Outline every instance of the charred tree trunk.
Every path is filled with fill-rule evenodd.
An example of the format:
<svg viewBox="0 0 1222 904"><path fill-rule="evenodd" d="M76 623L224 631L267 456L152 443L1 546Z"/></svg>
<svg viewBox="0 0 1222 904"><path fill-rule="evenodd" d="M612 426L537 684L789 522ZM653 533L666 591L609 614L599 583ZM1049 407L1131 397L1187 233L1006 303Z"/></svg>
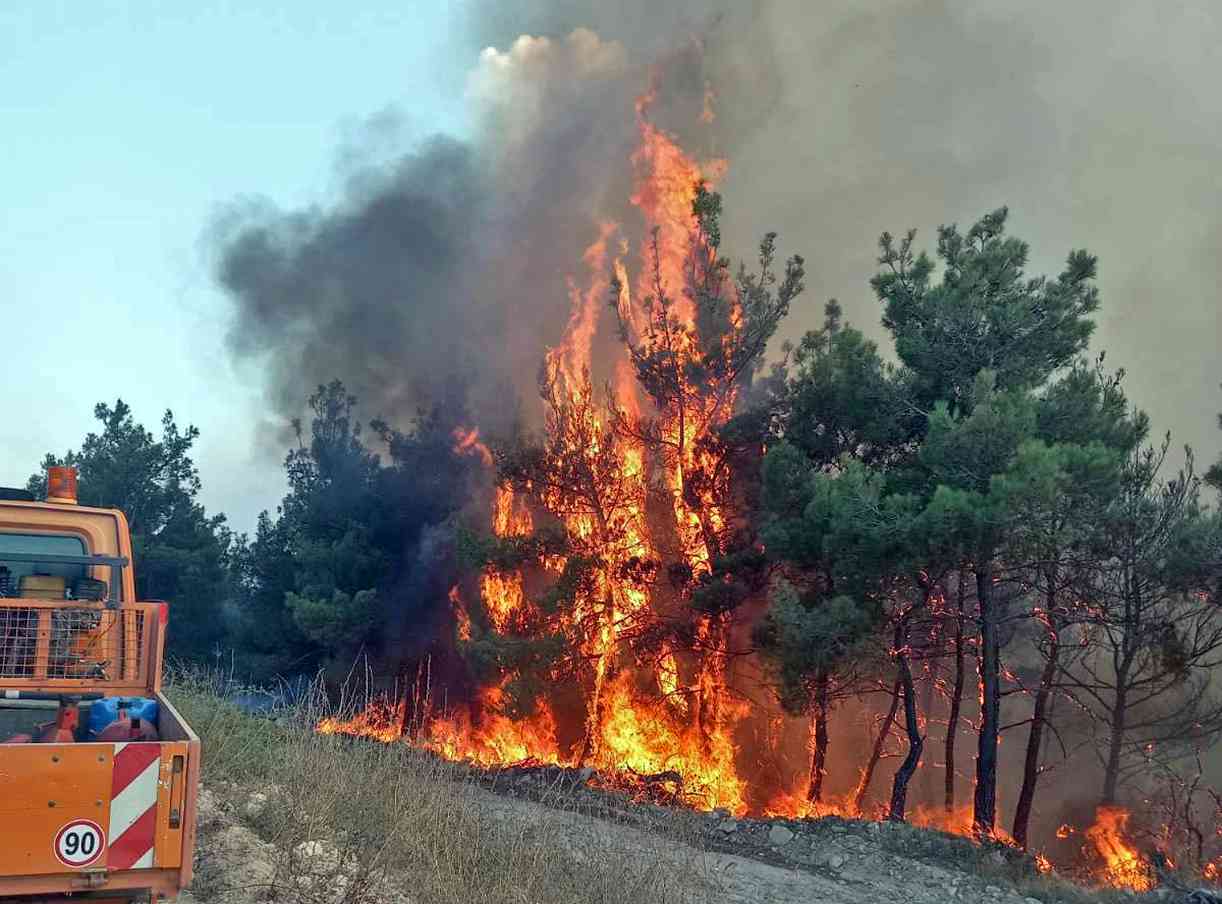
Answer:
<svg viewBox="0 0 1222 904"><path fill-rule="evenodd" d="M888 817L890 821L903 822L908 784L919 763L924 743L920 730L914 682L912 676L907 649L907 631L908 615L904 615L896 629L895 639L898 671L897 685L902 689L905 714L905 725L908 742L908 754L895 774Z"/></svg>
<svg viewBox="0 0 1222 904"><path fill-rule="evenodd" d="M1110 735L1101 801L1101 805L1114 805L1116 800L1124 739L1127 728L1127 683L1123 675L1118 677L1116 684L1116 694L1109 720Z"/></svg>
<svg viewBox="0 0 1222 904"><path fill-rule="evenodd" d="M938 675L938 662L934 660L925 664L925 676L923 682L917 678L920 689L920 704L919 711L925 714L927 722L925 740L928 740L928 721L931 717L935 706L935 693ZM936 795L936 777L931 769L923 769L921 773L918 787L922 800L934 800ZM943 643L939 638L938 644Z"/></svg>
<svg viewBox="0 0 1222 904"><path fill-rule="evenodd" d="M432 689L431 684L431 653L417 662L416 677L410 689L405 685L401 700L399 718L399 737L412 739L417 731L428 725L431 720Z"/></svg>
<svg viewBox="0 0 1222 904"><path fill-rule="evenodd" d="M714 739L721 727L726 662L721 654L725 647L726 618L723 614L708 617L701 634L700 641L702 648L699 657L694 718L703 753L710 754L714 747Z"/></svg>
<svg viewBox="0 0 1222 904"><path fill-rule="evenodd" d="M973 831L979 838L993 837L996 821L997 758L1000 724L1000 620L992 585L992 569L986 564L980 564L976 573L977 593L980 618L980 677L982 713L976 768L976 784L974 796Z"/></svg>
<svg viewBox="0 0 1222 904"><path fill-rule="evenodd" d="M726 662L724 652L727 648L728 612L707 614L698 628L699 646L699 674L696 694L699 700L695 715L697 720L696 724L703 754L710 755L713 750L715 737L721 728ZM709 563L715 562L722 552L719 539L699 498L688 498L689 486L687 473L681 473L682 485L680 491L684 496L684 500L696 513Z"/></svg>
<svg viewBox="0 0 1222 904"><path fill-rule="evenodd" d="M586 722L578 760L579 764L584 765L593 760L598 752L598 736L599 728L603 723L604 710L603 691L607 680L613 671L612 659L614 650L603 650L594 662L594 672L590 695L587 705ZM613 624L615 617L615 600L609 591L604 601L602 617L608 625ZM601 525L607 524L600 510L598 514Z"/></svg>
<svg viewBox="0 0 1222 904"><path fill-rule="evenodd" d="M827 670L821 670L816 677L813 716L813 737L812 760L807 795L808 800L813 803L821 803L824 776L826 772L826 762L829 739L828 726L830 677Z"/></svg>
<svg viewBox="0 0 1222 904"><path fill-rule="evenodd" d="M1049 644L1047 657L1033 704L1032 719L1025 755L1023 781L1016 807L1013 825L1013 838L1024 851L1028 845L1028 829L1040 768L1040 758L1044 729L1048 719L1048 708L1058 669L1060 648L1058 631L1054 618L1055 593L1049 590L1046 617L1046 628Z"/></svg>
<svg viewBox="0 0 1222 904"><path fill-rule="evenodd" d="M947 813L953 812L955 803L955 784L956 780L955 757L958 724L960 716L965 677L964 632L963 628L965 612L965 573L960 569L957 593L957 612L953 644L954 654L954 682L950 699L945 745L945 795L944 806Z"/></svg>
<svg viewBox="0 0 1222 904"><path fill-rule="evenodd" d="M886 739L895 720L900 698L901 688L898 678L891 691L891 702L889 710L881 726L869 759L863 771L858 785L854 795L853 812L859 816L862 812L865 798L876 767L881 758Z"/></svg>

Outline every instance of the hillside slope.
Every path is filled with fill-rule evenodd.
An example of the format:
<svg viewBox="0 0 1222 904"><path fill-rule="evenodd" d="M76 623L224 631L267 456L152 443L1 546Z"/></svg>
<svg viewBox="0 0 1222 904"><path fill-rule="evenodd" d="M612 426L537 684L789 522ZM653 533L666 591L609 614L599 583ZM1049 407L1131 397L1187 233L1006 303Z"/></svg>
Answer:
<svg viewBox="0 0 1222 904"><path fill-rule="evenodd" d="M1088 904L1137 899L1121 892L1090 892L1033 872L1029 861L1004 850L982 850L963 839L907 826L832 819L799 822L739 820L633 803L586 787L579 774L549 769L507 771L496 775L449 764L401 744L385 745L315 734L309 708L273 719L248 715L198 682L179 682L170 690L203 740L205 752L196 881L180 899L185 904L251 904L268 901L331 904L675 904L702 902L734 904L864 904L888 900L919 904L960 901L1012 904ZM1141 897L1150 901L1188 901L1185 893L1165 889Z"/></svg>

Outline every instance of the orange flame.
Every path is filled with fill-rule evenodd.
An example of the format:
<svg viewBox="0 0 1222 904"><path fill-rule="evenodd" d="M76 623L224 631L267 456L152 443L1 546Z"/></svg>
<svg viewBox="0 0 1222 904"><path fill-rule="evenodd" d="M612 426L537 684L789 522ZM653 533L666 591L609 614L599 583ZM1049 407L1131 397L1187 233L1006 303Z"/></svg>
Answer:
<svg viewBox="0 0 1222 904"><path fill-rule="evenodd" d="M386 743L398 741L403 737L404 714L407 701L399 701L396 705L383 700L375 700L359 714L347 720L330 717L321 720L316 727L317 732L324 734L342 734L369 738Z"/></svg>
<svg viewBox="0 0 1222 904"><path fill-rule="evenodd" d="M1096 811L1096 822L1085 831L1086 838L1092 843L1098 855L1102 858L1104 866L1099 878L1110 886L1137 891L1147 891L1154 888L1155 882L1151 866L1124 836L1131 813L1124 808L1116 806L1099 806Z"/></svg>
<svg viewBox="0 0 1222 904"><path fill-rule="evenodd" d="M448 596L456 619L457 636L460 641L471 641L471 620L461 599L458 586L454 585L449 592Z"/></svg>
<svg viewBox="0 0 1222 904"><path fill-rule="evenodd" d="M455 454L477 454L488 468L493 465L493 458L490 450L480 439L479 431L476 427L470 429L459 427L454 430L452 434L455 442L454 448Z"/></svg>

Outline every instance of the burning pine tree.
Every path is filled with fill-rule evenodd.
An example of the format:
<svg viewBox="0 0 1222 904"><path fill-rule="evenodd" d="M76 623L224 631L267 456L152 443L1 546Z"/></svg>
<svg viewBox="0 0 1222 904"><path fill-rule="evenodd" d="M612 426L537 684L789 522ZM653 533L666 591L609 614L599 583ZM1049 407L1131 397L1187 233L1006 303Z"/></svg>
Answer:
<svg viewBox="0 0 1222 904"><path fill-rule="evenodd" d="M481 684L478 703L460 727L444 721L429 736L448 753L504 762L506 752L541 761L589 765L609 772L666 775L696 804L746 811L745 783L738 773L732 732L743 705L731 694L727 673L735 636L734 610L764 589L762 561L739 502L762 453L761 437L742 442L730 427L760 367L768 341L802 288L803 260L795 256L777 274L773 234L762 240L758 271L733 273L720 251L720 201L694 162L645 118L647 100L637 108L642 144L633 158L639 181L634 199L647 225L643 272L633 283L621 253L585 292L573 291L573 314L563 343L548 353L539 379L547 422L541 439L520 439L498 449L492 537L468 537L467 556L480 566L478 603L457 603L464 652ZM591 376L600 294L610 295L623 350L605 387L596 391ZM612 227L605 227L585 258L592 267L605 267Z"/></svg>

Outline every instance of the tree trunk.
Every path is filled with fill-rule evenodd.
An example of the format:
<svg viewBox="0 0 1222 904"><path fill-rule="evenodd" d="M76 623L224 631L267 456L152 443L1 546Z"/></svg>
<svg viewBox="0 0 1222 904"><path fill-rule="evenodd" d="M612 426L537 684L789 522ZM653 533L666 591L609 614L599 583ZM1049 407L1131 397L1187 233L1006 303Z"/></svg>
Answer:
<svg viewBox="0 0 1222 904"><path fill-rule="evenodd" d="M890 693L892 698L889 710L883 722L872 750L871 755L863 771L858 785L854 795L853 813L860 816L874 771L881 757L884 745L895 719L899 703L901 688L898 678Z"/></svg>
<svg viewBox="0 0 1222 904"><path fill-rule="evenodd" d="M914 684L907 654L904 650L907 642L906 625L896 630L897 650L898 684L902 687L905 713L905 724L909 748L907 755L895 775L890 803L889 820L899 822L904 821L907 786L919 763L923 748L924 740L920 731Z"/></svg>
<svg viewBox="0 0 1222 904"><path fill-rule="evenodd" d="M965 612L965 574L962 569L959 574L958 598L957 603L958 612L955 624L954 647L954 683L951 695L945 742L945 798L944 805L947 813L953 812L955 804L955 785L956 781L955 760L956 739L965 680L964 632L963 627Z"/></svg>
<svg viewBox="0 0 1222 904"><path fill-rule="evenodd" d="M920 684L920 702L919 711L925 714L927 721L931 718L934 711L935 701L935 693L938 670L937 660L932 660L926 663L924 680ZM932 801L935 797L936 791L935 787L936 777L931 769L923 769L921 773L918 789L921 799ZM924 739L928 740L928 731Z"/></svg>
<svg viewBox="0 0 1222 904"><path fill-rule="evenodd" d="M993 595L992 570L987 564L981 564L976 572L977 594L980 613L980 677L982 713L976 768L976 784L974 796L973 831L978 838L989 838L994 835L996 819L997 758L1000 722L1000 662L999 615Z"/></svg>
<svg viewBox="0 0 1222 904"><path fill-rule="evenodd" d="M824 777L826 773L826 762L829 739L828 728L830 676L826 670L821 670L816 678L813 720L813 738L812 761L807 796L809 801L816 804L821 802Z"/></svg>
<svg viewBox="0 0 1222 904"><path fill-rule="evenodd" d="M722 710L726 663L722 653L725 647L726 616L722 614L709 616L700 629L700 641L702 649L699 660L699 669L695 696L697 704L693 715L701 745L701 752L707 756L711 755L715 745L715 739L722 727Z"/></svg>
<svg viewBox="0 0 1222 904"><path fill-rule="evenodd" d="M1043 732L1048 716L1047 710L1058 668L1059 652L1059 638L1051 605L1055 601L1050 599L1046 628L1049 638L1048 657L1041 675L1041 681L1034 699L1031 725L1027 742L1022 786L1016 807L1013 825L1013 837L1022 849L1027 850L1029 821L1038 780Z"/></svg>
<svg viewBox="0 0 1222 904"><path fill-rule="evenodd" d="M613 673L612 658L614 650L603 650L595 661L592 687L587 707L586 721L578 761L579 765L585 765L593 761L598 753L599 728L604 722L603 718L604 714L603 691L607 680ZM616 615L614 596L609 592L604 601L604 617L608 626L613 625ZM600 515L600 521L605 522Z"/></svg>
<svg viewBox="0 0 1222 904"><path fill-rule="evenodd" d="M1108 755L1105 771L1101 805L1115 805L1116 799L1124 738L1127 727L1127 699L1125 682L1122 675L1117 681L1116 697L1110 716L1110 733Z"/></svg>

